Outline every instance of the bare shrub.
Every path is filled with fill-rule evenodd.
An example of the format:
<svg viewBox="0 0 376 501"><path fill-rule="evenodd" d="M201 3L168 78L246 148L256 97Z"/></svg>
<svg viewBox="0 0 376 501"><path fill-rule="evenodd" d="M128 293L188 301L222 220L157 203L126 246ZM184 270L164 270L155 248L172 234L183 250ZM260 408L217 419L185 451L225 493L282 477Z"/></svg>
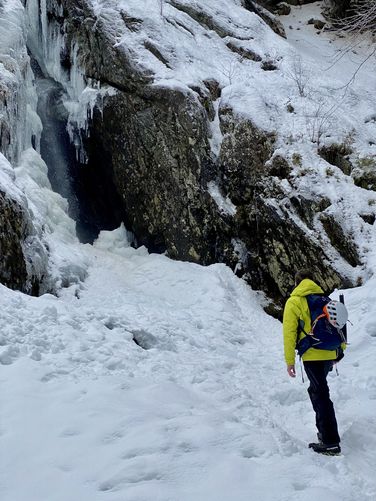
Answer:
<svg viewBox="0 0 376 501"><path fill-rule="evenodd" d="M358 35L360 33L366 32L376 34L376 0L330 0L329 5L330 3L329 11L335 16L335 20L332 19L334 25L349 33ZM341 20L337 18L341 16Z"/></svg>
<svg viewBox="0 0 376 501"><path fill-rule="evenodd" d="M318 149L320 147L322 138L330 129L334 122L334 114L338 107L336 103L332 105L324 99L320 99L316 104L312 112L305 114L306 123L306 127L309 138L311 142L317 144Z"/></svg>
<svg viewBox="0 0 376 501"><path fill-rule="evenodd" d="M305 97L307 93L307 90L310 78L310 74L308 70L304 65L302 59L300 55L294 55L292 62L291 67L286 73L287 77L291 79L296 85L298 89L299 94L301 97Z"/></svg>
<svg viewBox="0 0 376 501"><path fill-rule="evenodd" d="M241 63L243 61L242 57L239 61L236 57L228 57L230 58L224 60L222 65L221 63L219 70L222 74L228 81L228 85L232 85L237 78L238 77Z"/></svg>
<svg viewBox="0 0 376 501"><path fill-rule="evenodd" d="M362 42L366 42L369 47L368 53L363 58L349 80L343 87L347 90L354 81L356 77L362 68L376 53L375 37L376 35L376 0L329 0L330 4L341 11L345 17L341 19L335 18L330 19L333 27L341 35L347 38L347 44L340 50L332 65L333 66L347 54L352 53ZM336 14L336 9L330 11Z"/></svg>

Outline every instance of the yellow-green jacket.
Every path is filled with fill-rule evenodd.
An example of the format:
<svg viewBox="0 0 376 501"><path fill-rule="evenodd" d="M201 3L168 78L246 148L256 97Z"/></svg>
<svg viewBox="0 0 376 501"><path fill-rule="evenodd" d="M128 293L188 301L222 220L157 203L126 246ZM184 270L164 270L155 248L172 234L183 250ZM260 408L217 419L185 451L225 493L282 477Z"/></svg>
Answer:
<svg viewBox="0 0 376 501"><path fill-rule="evenodd" d="M310 294L323 294L323 289L310 279L303 279L300 283L293 291L286 303L283 318L283 326L284 348L285 360L287 365L294 365L295 361L295 352L299 320L303 320L305 332L310 332L311 328L311 320L306 296ZM322 350L310 348L302 355L302 361L334 360L338 357L336 350ZM302 331L299 335L299 340L306 336Z"/></svg>

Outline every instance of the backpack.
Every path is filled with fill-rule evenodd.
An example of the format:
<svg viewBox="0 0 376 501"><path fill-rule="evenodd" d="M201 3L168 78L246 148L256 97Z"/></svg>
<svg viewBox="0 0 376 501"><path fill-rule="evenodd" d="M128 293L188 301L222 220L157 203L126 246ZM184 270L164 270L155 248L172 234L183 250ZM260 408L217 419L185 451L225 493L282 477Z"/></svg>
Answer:
<svg viewBox="0 0 376 501"><path fill-rule="evenodd" d="M319 294L311 294L306 296L311 318L311 331L307 333L304 329L304 322L300 319L298 330L298 338L300 332L304 332L305 337L297 342L296 348L300 357L310 348L326 350L336 350L341 351L341 344L347 342L345 334L346 323L348 319L348 312L343 302L333 300L327 296Z"/></svg>

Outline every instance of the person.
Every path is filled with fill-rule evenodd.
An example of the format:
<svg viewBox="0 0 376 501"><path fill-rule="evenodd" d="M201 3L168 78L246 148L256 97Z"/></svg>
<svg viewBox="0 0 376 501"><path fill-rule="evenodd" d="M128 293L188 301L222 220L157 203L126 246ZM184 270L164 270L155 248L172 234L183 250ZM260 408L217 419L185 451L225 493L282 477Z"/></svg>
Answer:
<svg viewBox="0 0 376 501"><path fill-rule="evenodd" d="M302 356L303 365L309 381L308 393L315 413L318 442L309 443L309 447L318 453L336 455L341 452L340 439L334 408L330 396L327 380L327 375L333 368L334 362L338 357L337 350L329 350L310 348ZM295 361L295 352L297 341L303 338L311 329L311 317L306 296L310 294L324 294L322 288L316 283L310 270L299 270L295 276L295 287L285 305L283 319L284 352L288 375L296 378ZM299 327L304 322L304 334Z"/></svg>

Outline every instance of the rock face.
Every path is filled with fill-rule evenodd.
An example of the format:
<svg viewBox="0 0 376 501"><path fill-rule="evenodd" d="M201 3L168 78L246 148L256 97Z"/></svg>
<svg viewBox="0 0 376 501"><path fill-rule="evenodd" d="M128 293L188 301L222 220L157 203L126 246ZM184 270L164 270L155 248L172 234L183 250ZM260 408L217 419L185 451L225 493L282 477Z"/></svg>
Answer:
<svg viewBox="0 0 376 501"><path fill-rule="evenodd" d="M148 246L151 250L162 252L166 250L171 257L205 263L209 263L215 260L216 235L221 233L222 222L218 215L214 202L206 190L206 183L211 178L214 167L210 159L207 140L206 115L194 92L186 94L178 90L168 91L163 88L148 88L143 97L128 93L120 93L108 99L103 111L103 117L98 113L94 114L92 143L100 144L110 154L115 184L122 198L128 221L139 242ZM124 121L124 116L133 117Z"/></svg>
<svg viewBox="0 0 376 501"><path fill-rule="evenodd" d="M286 297L292 286L295 271L303 266L311 268L324 288L329 290L340 284L343 278L333 267L314 233L314 226L320 212L327 207L325 199L308 199L291 195L284 187L290 183L290 166L288 161L275 153L276 135L262 130L249 120L225 105L219 105L218 114L219 127L223 138L219 154L214 155L210 145L211 131L216 114L215 104L220 96L220 87L213 79L196 88L168 87L153 83L153 74L142 69L133 51L117 46L113 33L106 30L84 0L63 0L62 4L48 3L48 19L63 33L66 45L61 52L61 62L68 70L73 61L72 46L76 47L76 58L86 77L118 90L104 98L102 109L96 108L89 122L90 136L81 131L89 158L95 156L107 159L102 166L103 174L110 177L123 210L123 217L129 229L135 233L138 242L157 252L166 252L171 257L205 264L225 262L248 280L253 287L264 290L273 298ZM130 31L138 31L142 21L123 12L122 20ZM350 253L353 266L359 263L351 248L341 254L346 258ZM155 46L151 51L164 65L169 64ZM213 22L200 16L200 23Z"/></svg>
<svg viewBox="0 0 376 501"><path fill-rule="evenodd" d="M265 290L276 298L289 292L295 269L308 266L314 269L324 287L329 290L341 282L341 278L328 264L328 260L319 245L312 242L300 227L292 221L288 206L284 207L285 194L279 187L279 176L286 177L289 172L288 163L280 157L269 163L274 151L275 136L259 130L250 121L239 118L228 108L220 109L219 114L223 138L220 155L216 164L211 159L207 139L207 115L194 93L186 94L161 88L147 89L147 99L128 93L120 93L108 99L102 114L94 113L91 140L108 152L112 151L111 162L115 184L123 200L128 224L136 235L139 242L158 252L166 251L170 257L207 264L219 261L225 262L244 275L255 288ZM237 209L234 215L221 210L208 193L208 183L215 181L224 199L228 197ZM272 199L281 201L281 205L269 202ZM133 120L123 120L127 115Z"/></svg>
<svg viewBox="0 0 376 501"><path fill-rule="evenodd" d="M29 268L31 264L25 256L25 248L28 244L28 240L31 230L28 220L28 216L20 205L0 190L0 282L10 288L37 295L39 291L41 277L36 276Z"/></svg>
<svg viewBox="0 0 376 501"><path fill-rule="evenodd" d="M15 202L8 199L5 193L0 191L0 253L1 257L0 264L0 282L10 287L22 290L26 284L27 276L26 266L20 242L25 238L26 228L24 215L21 209Z"/></svg>
<svg viewBox="0 0 376 501"><path fill-rule="evenodd" d="M288 162L277 156L270 162L273 153L274 135L264 133L256 128L248 121L242 121L227 110L222 110L221 116L224 133L220 159L221 171L223 175L223 188L238 209L234 219L234 231L247 250L243 267L251 282L256 288L265 290L276 297L279 295L286 296L291 287L294 270L305 267L311 268L324 288L329 290L339 283L341 277L328 265L328 260L319 244L309 238L305 231L294 220L294 204L298 206L301 212L298 217L305 220L308 228L313 228L314 215L320 210L320 203L316 200L316 207L308 200L289 200L280 185L281 180L289 176Z"/></svg>

